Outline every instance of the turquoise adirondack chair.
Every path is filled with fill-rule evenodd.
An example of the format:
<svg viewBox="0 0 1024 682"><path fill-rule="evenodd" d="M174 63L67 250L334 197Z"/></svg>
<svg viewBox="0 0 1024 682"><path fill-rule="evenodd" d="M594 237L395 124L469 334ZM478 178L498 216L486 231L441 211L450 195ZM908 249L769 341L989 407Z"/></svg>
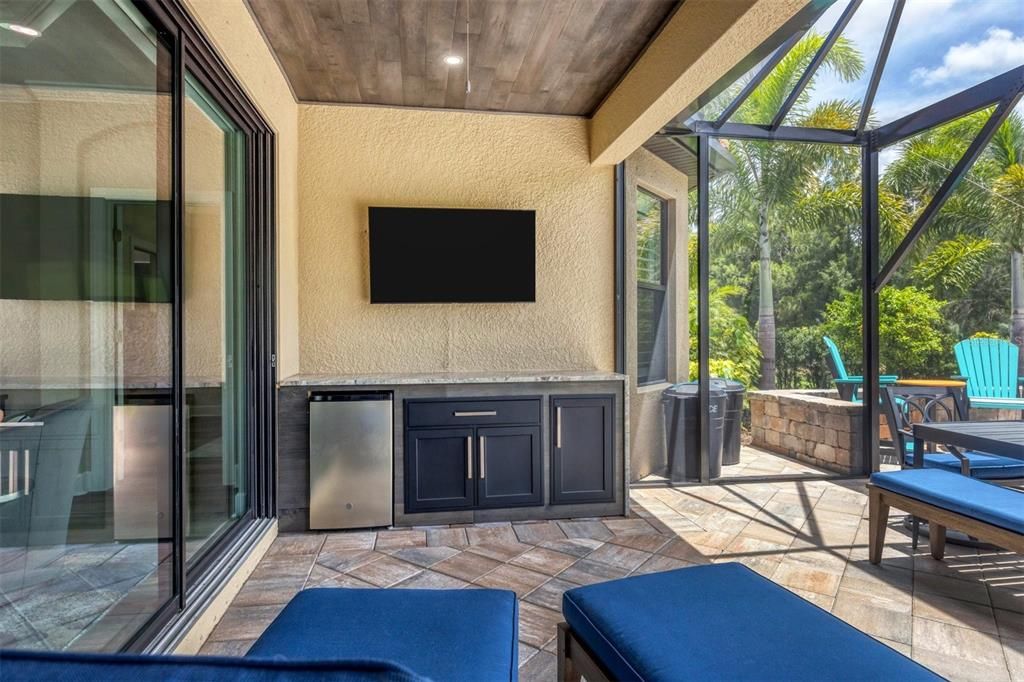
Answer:
<svg viewBox="0 0 1024 682"><path fill-rule="evenodd" d="M967 381L966 391L971 408L1024 410L1024 399L1020 393L1024 378L1018 376L1018 359L1020 350L1016 345L1004 340L987 338L972 338L956 343L955 354L959 368L960 378Z"/></svg>
<svg viewBox="0 0 1024 682"><path fill-rule="evenodd" d="M841 399L856 402L862 402L861 390L864 380L862 376L853 376L848 374L844 362L837 346L833 340L827 336L822 336L823 340L828 350L828 364ZM892 375L880 375L879 380L879 386L894 385L898 380L898 376Z"/></svg>

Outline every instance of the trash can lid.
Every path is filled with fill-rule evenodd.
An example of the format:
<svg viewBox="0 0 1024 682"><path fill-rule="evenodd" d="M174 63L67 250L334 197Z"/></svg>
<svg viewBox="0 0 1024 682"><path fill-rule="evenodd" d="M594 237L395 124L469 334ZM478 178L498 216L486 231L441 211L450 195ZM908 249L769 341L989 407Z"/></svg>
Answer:
<svg viewBox="0 0 1024 682"><path fill-rule="evenodd" d="M710 378L710 387L728 393L746 391L745 385L738 381L730 379L717 377ZM697 385L697 381L686 382L686 385Z"/></svg>
<svg viewBox="0 0 1024 682"><path fill-rule="evenodd" d="M672 385L663 392L663 397L684 398L697 398L699 391L699 385L694 381L689 383L680 383ZM709 392L712 398L725 398L725 391L712 385Z"/></svg>

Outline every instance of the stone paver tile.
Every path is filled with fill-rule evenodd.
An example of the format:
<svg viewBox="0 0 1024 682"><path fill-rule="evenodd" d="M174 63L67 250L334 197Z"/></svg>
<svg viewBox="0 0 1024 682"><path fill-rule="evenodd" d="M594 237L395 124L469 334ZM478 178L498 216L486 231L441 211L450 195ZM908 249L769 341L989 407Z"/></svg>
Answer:
<svg viewBox="0 0 1024 682"><path fill-rule="evenodd" d="M558 524L552 521L544 521L546 522L528 523L519 523L513 524L513 529L520 542L532 544L538 544L544 541L563 539L567 537Z"/></svg>
<svg viewBox="0 0 1024 682"><path fill-rule="evenodd" d="M517 556L531 549L532 545L517 542L499 543L492 543L473 544L469 546L466 551L482 555L503 562L508 561Z"/></svg>
<svg viewBox="0 0 1024 682"><path fill-rule="evenodd" d="M519 609L519 640L533 647L541 648L553 639L556 635L557 624L563 620L560 612L542 607L529 602L521 602Z"/></svg>
<svg viewBox="0 0 1024 682"><path fill-rule="evenodd" d="M381 558L386 555L378 552L356 549L350 550L322 550L317 557L316 563L341 572L348 571Z"/></svg>
<svg viewBox="0 0 1024 682"><path fill-rule="evenodd" d="M867 596L888 599L910 608L913 591L913 574L910 570L884 565L873 565L868 560L862 561L848 561L841 582L841 589L863 593Z"/></svg>
<svg viewBox="0 0 1024 682"><path fill-rule="evenodd" d="M911 658L912 652L912 648L910 645L879 637L875 637L875 639L906 656Z"/></svg>
<svg viewBox="0 0 1024 682"><path fill-rule="evenodd" d="M425 570L410 578L399 583L393 587L400 588L441 589L459 589L468 586L468 582L459 579L448 575L431 570Z"/></svg>
<svg viewBox="0 0 1024 682"><path fill-rule="evenodd" d="M578 558L583 558L605 543L601 540L586 538L573 538L564 540L547 541L540 543L540 547L572 555Z"/></svg>
<svg viewBox="0 0 1024 682"><path fill-rule="evenodd" d="M1024 640L1024 614L1002 609L995 609L994 613L1000 637L1004 639L1017 639Z"/></svg>
<svg viewBox="0 0 1024 682"><path fill-rule="evenodd" d="M677 534L678 538L686 541L691 544L703 546L711 548L723 549L731 543L737 534L735 533L711 530L703 530L701 531L689 531Z"/></svg>
<svg viewBox="0 0 1024 682"><path fill-rule="evenodd" d="M922 553L927 551L927 541L919 546L919 553L914 556L914 567L915 571L926 573L933 573L963 580L980 580L984 578L984 567L987 563L976 555L958 556L948 556L941 561L937 561L928 554Z"/></svg>
<svg viewBox="0 0 1024 682"><path fill-rule="evenodd" d="M519 542L518 538L512 528L511 524L506 524L495 526L482 526L467 527L466 529L468 540L471 546L486 544L515 544Z"/></svg>
<svg viewBox="0 0 1024 682"><path fill-rule="evenodd" d="M427 545L431 547L445 546L455 548L462 548L468 545L468 541L466 532L464 528L443 528L441 529L430 529L426 530L426 537Z"/></svg>
<svg viewBox="0 0 1024 682"><path fill-rule="evenodd" d="M656 552L673 539L669 536L650 534L625 535L621 535L613 536L609 541L609 543L626 547L650 553Z"/></svg>
<svg viewBox="0 0 1024 682"><path fill-rule="evenodd" d="M579 586L558 578L553 578L526 595L525 601L535 604L539 606L559 612L561 612L562 598L565 591Z"/></svg>
<svg viewBox="0 0 1024 682"><path fill-rule="evenodd" d="M1003 651L1007 668L1011 679L1015 682L1024 681L1024 639L1002 639Z"/></svg>
<svg viewBox="0 0 1024 682"><path fill-rule="evenodd" d="M722 558L738 558L745 555L763 556L770 557L777 561L781 561L786 555L788 549L787 545L748 536L743 532L734 538L722 551Z"/></svg>
<svg viewBox="0 0 1024 682"><path fill-rule="evenodd" d="M842 548L831 548L825 549L790 549L783 558L788 561L824 570L835 572L842 574L848 562L846 554Z"/></svg>
<svg viewBox="0 0 1024 682"><path fill-rule="evenodd" d="M241 607L232 606L228 608L223 617L214 629L207 642L214 642L232 640L254 640L260 636L273 620L283 609L284 604L272 605Z"/></svg>
<svg viewBox="0 0 1024 682"><path fill-rule="evenodd" d="M374 587L369 583L358 579L350 575L333 570L318 564L314 566L305 584L304 589L320 587L332 587L365 588Z"/></svg>
<svg viewBox="0 0 1024 682"><path fill-rule="evenodd" d="M232 602L232 606L258 606L263 605L286 604L304 587L305 578L288 578L284 579L256 580L250 579L245 583Z"/></svg>
<svg viewBox="0 0 1024 682"><path fill-rule="evenodd" d="M678 569L696 565L692 563L684 561L663 555L654 555L639 567L633 571L633 575L640 575Z"/></svg>
<svg viewBox="0 0 1024 682"><path fill-rule="evenodd" d="M374 549L377 537L377 533L373 531L358 531L354 532L349 532L333 533L327 534L322 549L324 551L361 550L370 550Z"/></svg>
<svg viewBox="0 0 1024 682"><path fill-rule="evenodd" d="M420 571L420 567L394 558L390 556L385 556L377 560L357 567L346 572L351 576L379 587L388 587L409 578Z"/></svg>
<svg viewBox="0 0 1024 682"><path fill-rule="evenodd" d="M436 564L431 569L445 574L468 581L472 581L502 565L501 562L482 555L470 552L463 552Z"/></svg>
<svg viewBox="0 0 1024 682"><path fill-rule="evenodd" d="M551 576L555 575L572 565L576 561L576 557L564 553L543 548L537 547L512 559L509 563L520 566Z"/></svg>
<svg viewBox="0 0 1024 682"><path fill-rule="evenodd" d="M969 602L920 591L914 595L913 604L913 616L923 618L993 634L999 634L993 609L988 605Z"/></svg>
<svg viewBox="0 0 1024 682"><path fill-rule="evenodd" d="M296 578L304 578L312 566L315 556L311 554L280 556L264 558L258 565L249 579L266 580Z"/></svg>
<svg viewBox="0 0 1024 682"><path fill-rule="evenodd" d="M555 655L545 651L539 651L536 655L532 656L519 670L519 680L522 682L549 682L557 678L557 658Z"/></svg>
<svg viewBox="0 0 1024 682"><path fill-rule="evenodd" d="M645 533L657 533L658 531L649 523L645 520L638 518L610 518L603 521L604 525L615 535L625 535Z"/></svg>
<svg viewBox="0 0 1024 682"><path fill-rule="evenodd" d="M254 639L248 639L244 640L206 641L199 651L199 655L212 656L241 657L245 655L255 641Z"/></svg>
<svg viewBox="0 0 1024 682"><path fill-rule="evenodd" d="M584 558L578 561L572 566L561 573L558 577L579 585L586 585L611 580L625 576L628 572L622 568Z"/></svg>
<svg viewBox="0 0 1024 682"><path fill-rule="evenodd" d="M944 678L958 682L1005 682L1010 680L1006 666L1000 653L999 659L982 663L964 659L954 654L921 649L915 646L912 649L912 658L916 661Z"/></svg>
<svg viewBox="0 0 1024 682"><path fill-rule="evenodd" d="M652 553L614 544L609 542L588 555L587 559L604 563L621 568L627 573L634 570L651 558Z"/></svg>
<svg viewBox="0 0 1024 682"><path fill-rule="evenodd" d="M831 611L835 602L835 597L791 587L783 586L789 591L814 604L827 611Z"/></svg>
<svg viewBox="0 0 1024 682"><path fill-rule="evenodd" d="M772 578L776 582L785 586L792 587L831 596L836 596L841 578L841 573L819 569L806 565L784 560L779 566Z"/></svg>
<svg viewBox="0 0 1024 682"><path fill-rule="evenodd" d="M569 538L583 538L600 540L604 540L613 537L613 533L600 521L559 521L558 523L564 534Z"/></svg>
<svg viewBox="0 0 1024 682"><path fill-rule="evenodd" d="M413 547L396 550L391 553L393 557L424 567L429 567L445 559L447 559L459 553L460 550L444 546L442 547Z"/></svg>
<svg viewBox="0 0 1024 682"><path fill-rule="evenodd" d="M972 580L962 580L940 575L921 572L915 572L914 579L914 595L921 593L935 594L952 598L986 605L990 604L988 590L985 584Z"/></svg>
<svg viewBox="0 0 1024 682"><path fill-rule="evenodd" d="M692 544L684 539L677 539L672 541L659 550L658 553L667 556L692 563L699 564L707 564L721 553L721 549Z"/></svg>
<svg viewBox="0 0 1024 682"><path fill-rule="evenodd" d="M375 548L379 551L409 547L426 546L426 533L422 530L387 530L378 533Z"/></svg>
<svg viewBox="0 0 1024 682"><path fill-rule="evenodd" d="M758 520L754 520L745 525L740 532L743 536L768 542L787 547L792 544L796 536L798 529L777 524Z"/></svg>
<svg viewBox="0 0 1024 682"><path fill-rule="evenodd" d="M549 576L517 566L505 564L475 580L474 583L481 586L512 590L521 598L548 580Z"/></svg>
<svg viewBox="0 0 1024 682"><path fill-rule="evenodd" d="M518 642L518 666L520 669L525 665L527 661L539 652L539 649L530 646L522 642Z"/></svg>
<svg viewBox="0 0 1024 682"><path fill-rule="evenodd" d="M1011 585L998 585L988 584L988 590L991 602L994 608L1010 611L1024 615L1024 588L1021 584Z"/></svg>
<svg viewBox="0 0 1024 682"><path fill-rule="evenodd" d="M911 644L912 630L912 615L910 609L894 608L891 603L884 600L873 599L861 593L839 590L831 610L832 614L844 620L858 629L871 635L906 644Z"/></svg>
<svg viewBox="0 0 1024 682"><path fill-rule="evenodd" d="M942 653L979 664L984 664L1002 660L1002 649L998 637L980 632L928 619L915 617L913 621L913 638L912 642L915 657L919 650L924 650Z"/></svg>
<svg viewBox="0 0 1024 682"><path fill-rule="evenodd" d="M297 534L283 534L278 536L267 551L266 556L281 556L311 554L317 554L324 542L326 536L312 533L299 533Z"/></svg>

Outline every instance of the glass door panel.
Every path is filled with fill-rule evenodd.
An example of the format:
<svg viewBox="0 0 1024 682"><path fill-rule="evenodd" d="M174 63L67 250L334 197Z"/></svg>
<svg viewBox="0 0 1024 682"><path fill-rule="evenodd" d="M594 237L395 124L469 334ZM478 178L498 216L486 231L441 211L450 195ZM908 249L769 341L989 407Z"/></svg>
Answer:
<svg viewBox="0 0 1024 682"><path fill-rule="evenodd" d="M172 521L173 444L172 369L172 71L170 46L130 2L58 2L37 13L37 3L0 3L0 22L26 28L0 37L0 313L0 648L114 650L124 647L174 596Z"/></svg>
<svg viewBox="0 0 1024 682"><path fill-rule="evenodd" d="M186 411L185 506L186 558L193 561L248 510L246 459L246 348L246 251L244 209L244 177L245 137L211 96L191 75L187 73L183 131L184 180L183 281L183 322Z"/></svg>

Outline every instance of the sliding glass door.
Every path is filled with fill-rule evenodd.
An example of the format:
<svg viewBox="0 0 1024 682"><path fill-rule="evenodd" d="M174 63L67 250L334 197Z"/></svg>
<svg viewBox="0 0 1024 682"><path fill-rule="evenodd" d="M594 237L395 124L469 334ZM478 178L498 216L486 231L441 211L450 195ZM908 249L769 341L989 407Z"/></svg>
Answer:
<svg viewBox="0 0 1024 682"><path fill-rule="evenodd" d="M103 651L143 648L156 639L170 642L188 606L231 572L228 549L252 540L273 513L273 135L177 0L68 0L46 3L0 1L0 648Z"/></svg>
<svg viewBox="0 0 1024 682"><path fill-rule="evenodd" d="M186 422L186 557L194 560L248 510L246 475L246 280L245 199L244 176L245 139L240 129L192 75L186 72L183 131L184 186L183 281L184 363Z"/></svg>

